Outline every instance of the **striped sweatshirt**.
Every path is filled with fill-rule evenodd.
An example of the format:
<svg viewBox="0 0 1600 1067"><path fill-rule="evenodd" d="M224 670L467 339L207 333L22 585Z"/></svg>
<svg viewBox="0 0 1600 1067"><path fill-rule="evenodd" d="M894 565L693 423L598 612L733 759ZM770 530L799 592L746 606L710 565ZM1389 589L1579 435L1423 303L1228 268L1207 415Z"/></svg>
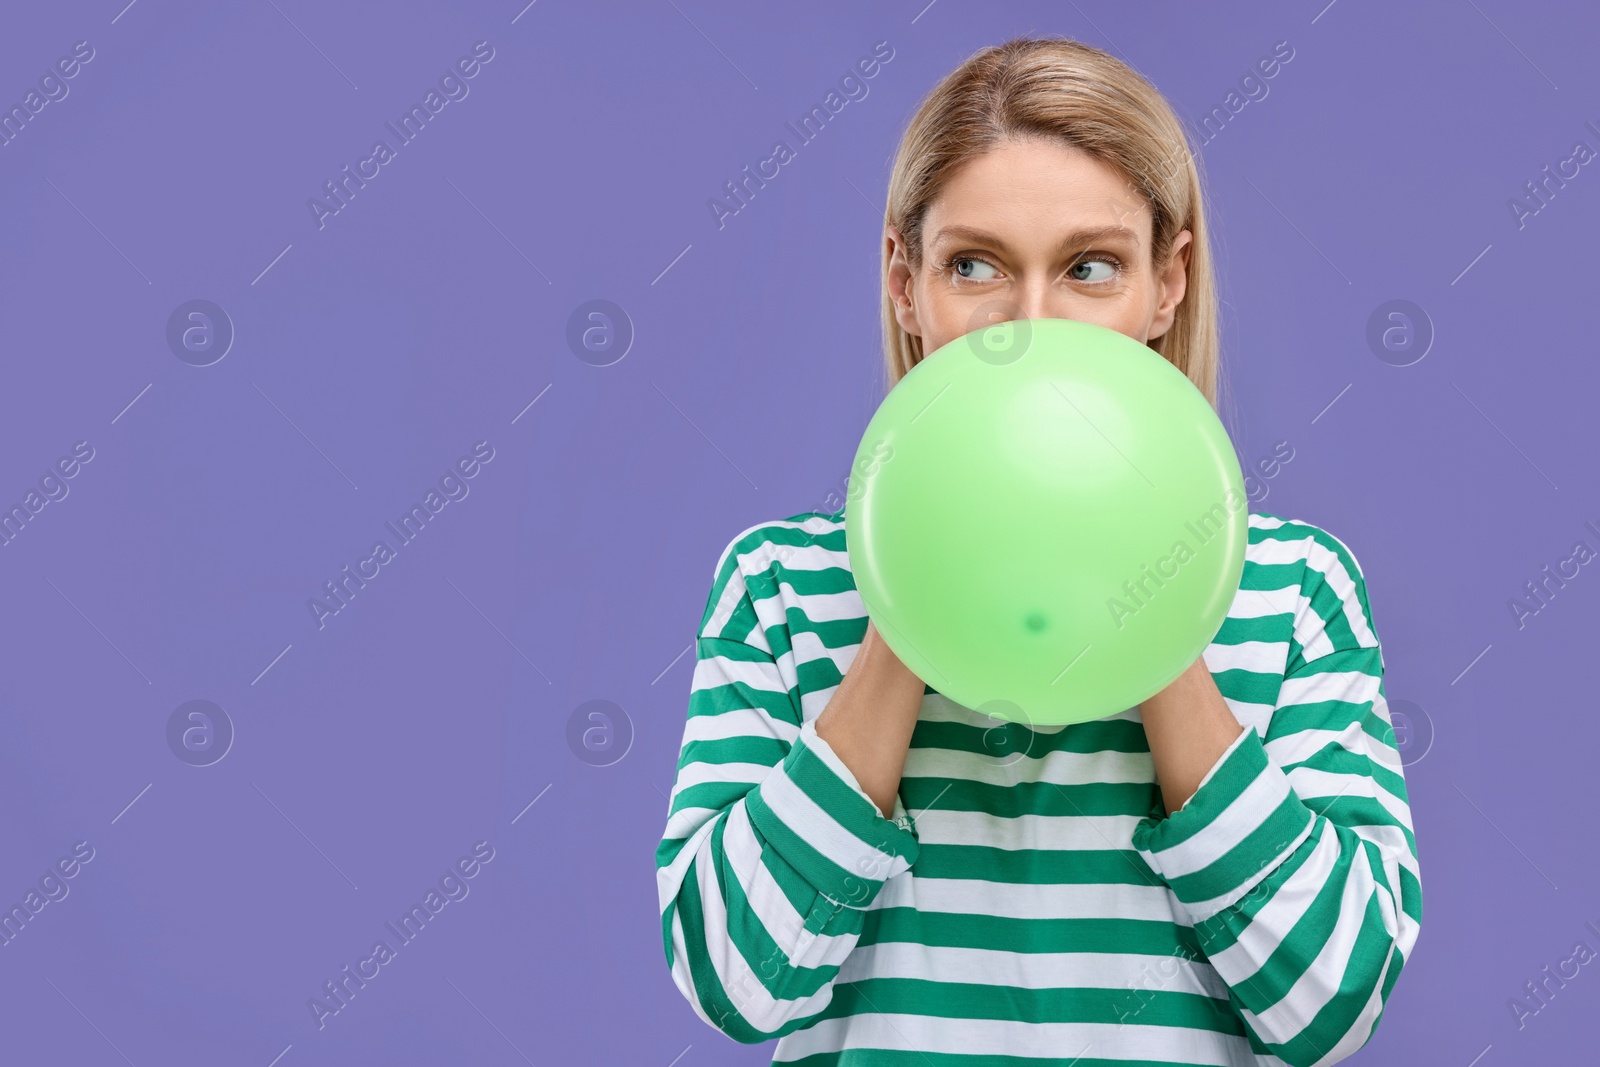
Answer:
<svg viewBox="0 0 1600 1067"><path fill-rule="evenodd" d="M1251 511L1242 583L1203 659L1243 730L1176 814L1165 812L1137 706L1094 722L1033 728L988 717L925 687L892 817L886 818L813 725L854 659L869 622L848 564L844 509L762 523L739 534L721 554L697 632L695 668L666 824L656 855L662 939L672 979L701 1019L744 1044L778 1038L773 1063L929 1067L1329 1064L1350 1056L1370 1038L1419 931L1422 895L1407 794L1383 688L1383 662L1363 575L1348 546L1314 524Z"/></svg>

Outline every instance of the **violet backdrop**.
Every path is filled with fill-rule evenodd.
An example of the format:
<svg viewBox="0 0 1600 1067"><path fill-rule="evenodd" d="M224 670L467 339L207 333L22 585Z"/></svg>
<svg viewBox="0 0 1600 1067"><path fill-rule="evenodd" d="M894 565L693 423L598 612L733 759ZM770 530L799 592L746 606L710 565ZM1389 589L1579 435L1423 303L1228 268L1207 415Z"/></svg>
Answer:
<svg viewBox="0 0 1600 1067"><path fill-rule="evenodd" d="M876 262L886 178L899 133L920 97L973 50L1024 33L1068 34L1114 52L1151 79L1192 127L1208 183L1225 312L1224 418L1246 470L1285 441L1294 457L1259 484L1253 507L1318 523L1347 542L1365 569L1403 741L1425 893L1423 932L1375 1038L1352 1062L1452 1066L1580 1062L1593 1057L1600 977L1585 965L1521 1024L1507 1002L1600 935L1600 866L1590 812L1597 736L1589 668L1600 626L1600 580L1575 542L1600 547L1592 314L1600 191L1600 71L1591 57L1600 17L1577 4L1442 3L964 4L949 0L769 7L712 0L354 3L101 0L10 9L0 39L0 105L23 107L0 140L0 506L25 509L0 546L0 906L18 905L60 859L40 907L0 949L0 1061L87 1064L760 1064L771 1056L707 1028L670 983L661 941L653 871L692 674L692 639L720 549L745 526L831 504L881 394ZM893 57L735 213L709 206L881 41ZM478 844L437 915L334 1015L307 1007ZM370 576L335 614L308 608L345 569ZM437 487L441 504L409 544L388 530ZM433 88L440 103L409 142L389 130ZM1292 55L1269 80L1240 81L1283 41Z"/></svg>

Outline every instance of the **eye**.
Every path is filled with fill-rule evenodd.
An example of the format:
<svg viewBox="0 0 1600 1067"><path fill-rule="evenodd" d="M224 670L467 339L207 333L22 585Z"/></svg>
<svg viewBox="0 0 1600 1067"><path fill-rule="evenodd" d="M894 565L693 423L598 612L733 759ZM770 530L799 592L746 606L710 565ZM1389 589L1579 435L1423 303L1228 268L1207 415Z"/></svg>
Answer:
<svg viewBox="0 0 1600 1067"><path fill-rule="evenodd" d="M982 259L971 256L956 256L949 261L949 266L961 277L971 280L992 280L995 275L995 269L993 265ZM990 272L985 275L984 271Z"/></svg>
<svg viewBox="0 0 1600 1067"><path fill-rule="evenodd" d="M1114 278L1121 266L1120 262L1110 256L1098 256L1081 260L1072 266L1067 273L1076 280L1096 284L1107 282ZM1093 272L1091 268L1097 265L1108 269L1108 273L1103 271L1101 276L1096 277L1090 276Z"/></svg>

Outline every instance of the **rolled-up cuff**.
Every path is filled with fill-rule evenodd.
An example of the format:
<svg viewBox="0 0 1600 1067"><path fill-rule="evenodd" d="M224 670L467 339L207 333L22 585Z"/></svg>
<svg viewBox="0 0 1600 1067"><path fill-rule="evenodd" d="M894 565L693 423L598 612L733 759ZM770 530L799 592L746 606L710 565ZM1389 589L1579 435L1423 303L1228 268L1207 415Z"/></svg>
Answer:
<svg viewBox="0 0 1600 1067"><path fill-rule="evenodd" d="M829 744L816 734L814 720L805 721L792 748L745 800L750 821L765 844L831 903L856 908L868 907L886 880L907 870L917 857L919 847L913 822L897 796L893 818L885 818Z"/></svg>
<svg viewBox="0 0 1600 1067"><path fill-rule="evenodd" d="M1163 819L1145 818L1135 827L1132 842L1147 864L1165 881L1196 922L1205 920L1244 896L1296 849L1311 829L1316 816L1294 792L1285 773L1269 760L1258 732L1247 726L1217 761L1183 808Z"/></svg>

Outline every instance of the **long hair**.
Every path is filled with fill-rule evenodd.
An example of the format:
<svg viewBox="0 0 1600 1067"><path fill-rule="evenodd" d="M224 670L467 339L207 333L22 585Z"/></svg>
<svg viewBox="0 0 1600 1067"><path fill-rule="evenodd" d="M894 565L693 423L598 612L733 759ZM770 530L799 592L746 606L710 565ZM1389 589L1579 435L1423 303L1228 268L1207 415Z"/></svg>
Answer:
<svg viewBox="0 0 1600 1067"><path fill-rule="evenodd" d="M1120 174L1152 209L1152 261L1158 265L1171 253L1175 237L1186 228L1193 234L1187 262L1187 289L1170 328L1148 345L1181 370L1216 408L1220 346L1216 289L1209 236L1204 222L1201 175L1183 126L1163 96L1135 70L1100 49L1067 38L1018 38L978 51L943 79L920 104L900 141L889 182L885 226L893 225L905 237L909 266L917 273L923 257L922 226L929 206L958 167L1008 139L1050 137L1081 149ZM882 311L886 381L890 388L924 357L922 340L899 327L888 285L890 256L886 239L882 259Z"/></svg>

